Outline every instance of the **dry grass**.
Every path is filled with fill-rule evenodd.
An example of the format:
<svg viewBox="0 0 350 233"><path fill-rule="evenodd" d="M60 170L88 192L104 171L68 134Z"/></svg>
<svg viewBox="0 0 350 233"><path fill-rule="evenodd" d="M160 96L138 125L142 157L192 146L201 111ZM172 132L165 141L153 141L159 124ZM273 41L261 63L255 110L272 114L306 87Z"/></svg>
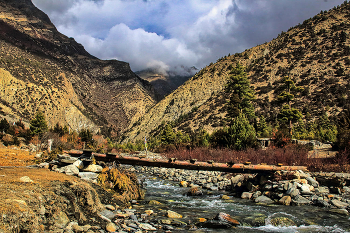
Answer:
<svg viewBox="0 0 350 233"><path fill-rule="evenodd" d="M259 164L264 163L274 165L281 163L288 166L307 166L310 171L340 172L350 172L350 162L346 154L342 154L329 158L309 158L307 149L301 146L288 146L284 148L269 148L266 150L261 150L249 149L245 151L235 151L227 149L196 148L192 150L183 149L174 150L166 153L165 156L169 158L176 158L180 160L185 160L196 159L199 161L207 161L212 160L216 162L225 163L229 162L240 163L250 162L253 164Z"/></svg>
<svg viewBox="0 0 350 233"><path fill-rule="evenodd" d="M64 174L53 172L46 169L28 168L21 168L4 168L0 169L0 213L9 212L22 212L26 210L29 203L24 204L23 200L24 201L31 200L33 196L38 195L37 191L40 190L45 189L50 187L52 181L77 181L81 180L78 177L68 176ZM20 182L20 178L24 176L28 176L33 182L33 183Z"/></svg>
<svg viewBox="0 0 350 233"><path fill-rule="evenodd" d="M30 165L35 163L34 160L34 154L28 151L21 150L19 149L15 149L15 147L1 147L0 150L0 166L25 166Z"/></svg>

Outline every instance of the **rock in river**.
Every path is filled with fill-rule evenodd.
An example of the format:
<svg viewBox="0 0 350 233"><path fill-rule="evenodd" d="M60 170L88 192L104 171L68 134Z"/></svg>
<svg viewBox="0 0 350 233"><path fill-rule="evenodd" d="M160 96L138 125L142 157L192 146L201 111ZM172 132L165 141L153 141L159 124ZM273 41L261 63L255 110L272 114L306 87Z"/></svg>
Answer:
<svg viewBox="0 0 350 233"><path fill-rule="evenodd" d="M268 204L272 204L275 202L266 196L262 195L262 196L257 197L255 200L256 203Z"/></svg>
<svg viewBox="0 0 350 233"><path fill-rule="evenodd" d="M167 217L170 218L182 218L182 215L179 214L173 211L169 210L167 212Z"/></svg>

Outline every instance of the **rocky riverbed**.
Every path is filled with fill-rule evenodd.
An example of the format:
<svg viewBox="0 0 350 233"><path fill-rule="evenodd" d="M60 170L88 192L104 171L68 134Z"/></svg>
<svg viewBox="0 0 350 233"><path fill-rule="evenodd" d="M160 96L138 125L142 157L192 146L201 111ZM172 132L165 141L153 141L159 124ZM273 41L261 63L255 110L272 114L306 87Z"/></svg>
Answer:
<svg viewBox="0 0 350 233"><path fill-rule="evenodd" d="M235 174L212 171L192 171L179 169L163 168L141 167L131 167L130 170L142 173L147 173L169 180L176 182L183 187L191 187L187 195L202 195L204 190L214 191L221 190L228 191L229 194L244 199L248 199L258 203L267 204L296 205L313 205L328 208L332 211L346 215L349 215L350 205L350 174L338 173L306 173L302 171L278 171L272 174ZM199 190L196 192L191 192L191 190Z"/></svg>
<svg viewBox="0 0 350 233"><path fill-rule="evenodd" d="M86 195L78 194L84 191L80 190L74 195L82 196L86 202L76 203L74 208L79 208L82 214L89 218L81 219L72 213L67 206L58 210L54 218L50 220L50 231L57 232L145 232L153 231L164 232L215 229L225 229L238 226L239 232L254 232L259 229L254 227L279 226L277 227L293 226L300 227L292 232L297 232L310 222L298 220L290 214L288 210L308 213L313 207L327 214L321 217L321 219L328 214L340 216L340 220L334 219L329 223L349 221L350 201L350 174L324 173L307 173L300 171L279 171L272 174L235 174L210 171L194 171L166 168L158 168L118 165L118 169L137 173L140 181L145 183L147 192L145 200L131 200L123 204L113 201L113 197L100 189L98 199L89 203L93 205L98 204L93 213L87 214L85 205L90 201ZM53 170L49 173L61 173L74 177L78 177L89 185L95 187L99 175L106 171L106 166L117 166L113 164L91 164L92 161L69 156L68 154L59 155L57 160L50 163L43 163L33 167L40 167ZM67 188L71 186L78 187L72 183L65 185L60 193L56 188L53 195L66 196L67 203L71 202ZM37 210L39 216L45 216L48 221L50 216L42 208ZM326 232L333 227L327 225L323 230L312 231L307 226L308 232ZM30 206L31 201L23 198L13 200L22 200ZM339 232L350 231L350 227L343 227ZM151 153L147 156L155 158L160 155ZM264 210L263 214L259 208L273 208ZM163 187L173 191L163 191ZM49 209L49 205L44 205L44 209ZM270 232L263 228L258 230ZM37 225L45 228L45 224ZM28 176L29 184L32 177ZM12 223L10 218L7 223ZM334 230L340 230L336 226ZM248 209L248 212L241 209ZM153 177L158 177L156 181ZM216 203L213 207L212 203Z"/></svg>

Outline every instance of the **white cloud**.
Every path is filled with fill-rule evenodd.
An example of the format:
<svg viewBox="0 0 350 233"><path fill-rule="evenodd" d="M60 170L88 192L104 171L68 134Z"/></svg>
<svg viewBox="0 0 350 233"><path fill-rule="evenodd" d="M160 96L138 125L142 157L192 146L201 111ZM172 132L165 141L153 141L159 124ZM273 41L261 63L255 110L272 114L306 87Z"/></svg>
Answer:
<svg viewBox="0 0 350 233"><path fill-rule="evenodd" d="M134 71L156 66L163 71L178 69L182 66L195 66L200 68L230 53L240 52L246 49L268 41L277 36L281 31L285 31L311 17L323 10L327 10L337 4L341 4L343 0L324 1L316 0L211 0L169 0L127 0L32 0L36 5L47 13L60 31L68 36L73 37L79 42L92 54L102 59L116 59L129 62Z"/></svg>

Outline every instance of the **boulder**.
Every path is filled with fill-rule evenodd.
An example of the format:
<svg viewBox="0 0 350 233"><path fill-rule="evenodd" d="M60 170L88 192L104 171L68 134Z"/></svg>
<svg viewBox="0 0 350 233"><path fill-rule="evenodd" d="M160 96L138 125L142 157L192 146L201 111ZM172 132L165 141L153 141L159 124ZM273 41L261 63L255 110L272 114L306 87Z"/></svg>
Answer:
<svg viewBox="0 0 350 233"><path fill-rule="evenodd" d="M150 200L148 204L151 205L162 205L162 203L158 201L154 200Z"/></svg>
<svg viewBox="0 0 350 233"><path fill-rule="evenodd" d="M156 231L157 229L151 225L146 223L140 223L138 227L146 231Z"/></svg>
<svg viewBox="0 0 350 233"><path fill-rule="evenodd" d="M79 169L80 169L80 170L84 168L84 165L82 161L81 160L77 160L72 164L75 166Z"/></svg>
<svg viewBox="0 0 350 233"><path fill-rule="evenodd" d="M321 186L316 189L315 190L315 191L320 193L323 194L329 194L330 193L329 188L324 186Z"/></svg>
<svg viewBox="0 0 350 233"><path fill-rule="evenodd" d="M102 210L100 213L99 211L99 215L104 217L105 218L112 220L116 215L115 213L109 210L106 209Z"/></svg>
<svg viewBox="0 0 350 233"><path fill-rule="evenodd" d="M306 205L311 204L311 201L306 198L301 196L302 195L297 195L297 196L293 198L292 202L296 205Z"/></svg>
<svg viewBox="0 0 350 233"><path fill-rule="evenodd" d="M97 179L98 175L97 173L91 172L79 172L78 175L81 179L86 180L92 180Z"/></svg>
<svg viewBox="0 0 350 233"><path fill-rule="evenodd" d="M182 215L179 214L173 211L169 210L167 212L167 217L170 218L182 218Z"/></svg>
<svg viewBox="0 0 350 233"><path fill-rule="evenodd" d="M24 183L31 183L35 182L28 177L28 176L24 176L20 178L20 181Z"/></svg>
<svg viewBox="0 0 350 233"><path fill-rule="evenodd" d="M289 206L291 202L291 200L292 200L290 196L283 196L278 202L283 205L285 205Z"/></svg>
<svg viewBox="0 0 350 233"><path fill-rule="evenodd" d="M54 222L54 225L59 228L65 228L70 221L69 220L68 216L63 212L60 212L53 215Z"/></svg>
<svg viewBox="0 0 350 233"><path fill-rule="evenodd" d="M44 163L40 163L38 166L41 168L49 169L50 164L46 162L42 162Z"/></svg>
<svg viewBox="0 0 350 233"><path fill-rule="evenodd" d="M238 185L236 184L243 182L244 180L244 176L242 175L236 175L236 176L231 178L231 183L232 187L234 187Z"/></svg>
<svg viewBox="0 0 350 233"><path fill-rule="evenodd" d="M296 225L294 221L286 217L275 217L277 218L273 218L269 221L271 221L271 225L281 227L283 227L296 226Z"/></svg>
<svg viewBox="0 0 350 233"><path fill-rule="evenodd" d="M300 193L298 189L294 186L291 187L291 188L287 190L286 194L292 197L293 198L299 195Z"/></svg>
<svg viewBox="0 0 350 233"><path fill-rule="evenodd" d="M338 208L345 208L349 206L349 204L338 200L336 199L334 199L330 201L331 203L332 204Z"/></svg>
<svg viewBox="0 0 350 233"><path fill-rule="evenodd" d="M274 201L266 196L262 195L262 196L257 197L255 200L256 203L269 204L273 204L274 202Z"/></svg>
<svg viewBox="0 0 350 233"><path fill-rule="evenodd" d="M253 194L252 198L253 196L253 199L255 199L260 196L262 195L261 191L257 191Z"/></svg>
<svg viewBox="0 0 350 233"><path fill-rule="evenodd" d="M306 181L307 180L309 185L313 186L315 188L319 187L319 184L314 178L310 177L306 177Z"/></svg>
<svg viewBox="0 0 350 233"><path fill-rule="evenodd" d="M152 210L145 210L145 213L149 216L153 214L155 212Z"/></svg>
<svg viewBox="0 0 350 233"><path fill-rule="evenodd" d="M111 211L114 211L116 208L112 205L105 205L105 208Z"/></svg>
<svg viewBox="0 0 350 233"><path fill-rule="evenodd" d="M329 211L333 213L334 213L347 216L349 215L349 212L345 209L330 209Z"/></svg>
<svg viewBox="0 0 350 233"><path fill-rule="evenodd" d="M79 174L79 170L75 165L71 164L71 165L66 166L60 169L60 170L63 169L64 169L64 172L68 175L77 175Z"/></svg>
<svg viewBox="0 0 350 233"><path fill-rule="evenodd" d="M300 189L301 189L301 194L306 195L312 195L312 191L311 193L310 188L308 184L303 184Z"/></svg>
<svg viewBox="0 0 350 233"><path fill-rule="evenodd" d="M72 164L79 159L75 157L63 156L61 157L58 158L58 159L61 163L66 164Z"/></svg>
<svg viewBox="0 0 350 233"><path fill-rule="evenodd" d="M98 173L102 172L102 168L103 170L102 166L94 164L90 164L90 165L83 169L83 171L88 172L93 172Z"/></svg>
<svg viewBox="0 0 350 233"><path fill-rule="evenodd" d="M249 192L243 192L241 196L242 199L251 199L253 194Z"/></svg>
<svg viewBox="0 0 350 233"><path fill-rule="evenodd" d="M110 224L109 222L106 226L106 231L109 232L114 232L118 229L117 228L115 224L110 222Z"/></svg>
<svg viewBox="0 0 350 233"><path fill-rule="evenodd" d="M232 225L226 222L221 221L217 220L208 220L208 221L201 223L198 224L199 226L203 228L220 229L225 229L232 228Z"/></svg>
<svg viewBox="0 0 350 233"><path fill-rule="evenodd" d="M84 232L84 230L82 226L80 226L76 223L77 224L72 225L71 229L75 232Z"/></svg>
<svg viewBox="0 0 350 233"><path fill-rule="evenodd" d="M226 213L221 212L219 213L218 213L214 219L214 220L218 220L229 224L229 225L234 226L240 225L240 224L237 220L233 219L230 215Z"/></svg>

